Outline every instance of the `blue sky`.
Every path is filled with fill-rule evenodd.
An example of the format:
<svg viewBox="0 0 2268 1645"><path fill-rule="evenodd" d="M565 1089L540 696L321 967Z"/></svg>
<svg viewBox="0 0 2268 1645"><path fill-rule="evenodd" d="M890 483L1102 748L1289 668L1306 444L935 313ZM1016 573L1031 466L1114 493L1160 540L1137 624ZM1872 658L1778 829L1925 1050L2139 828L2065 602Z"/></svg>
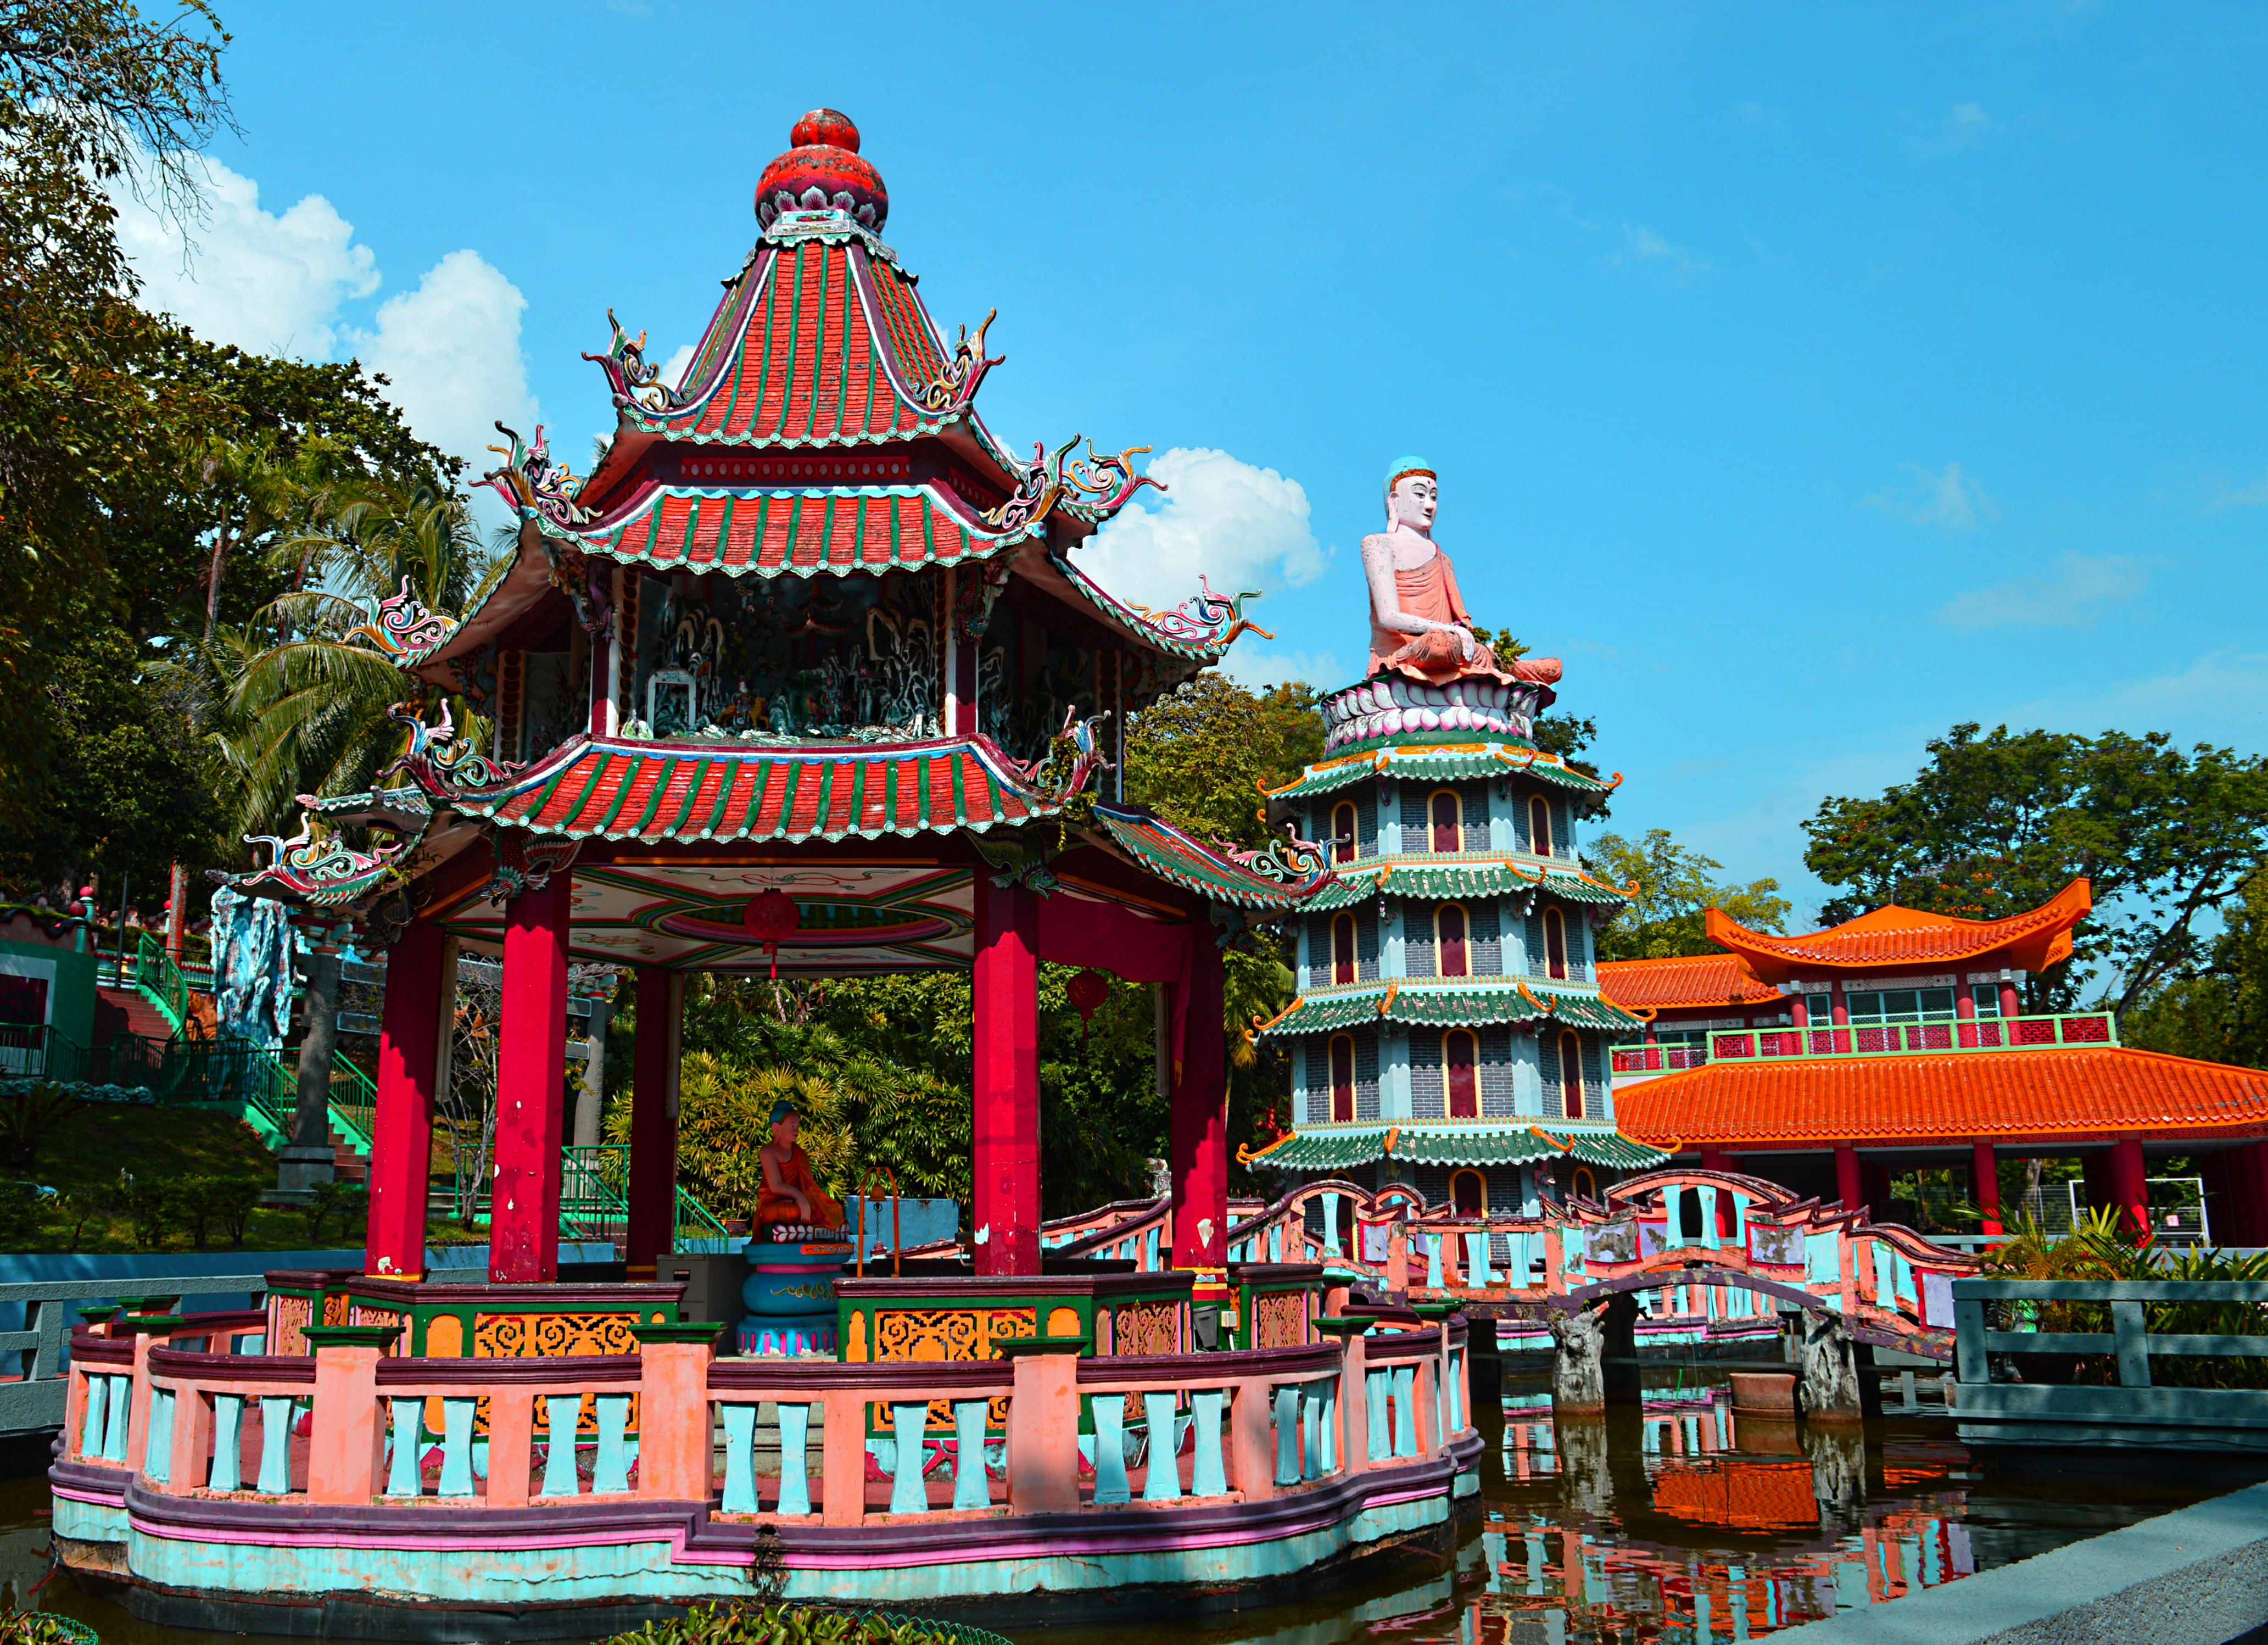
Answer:
<svg viewBox="0 0 2268 1645"><path fill-rule="evenodd" d="M1363 660L1359 537L1379 527L1381 470L1404 450L1429 456L1443 482L1439 534L1477 616L1567 660L1564 707L1597 718L1621 830L1665 826L1743 877L1776 874L1814 908L1799 826L1823 795L1869 793L1913 772L1927 739L1965 719L2263 746L2268 648L2260 549L2268 521L2268 314L2262 303L2268 11L2226 5L1253 7L762 8L652 5L224 5L241 139L215 145L214 208L189 274L151 224L126 222L153 299L228 341L385 365L429 437L468 449L491 417L542 419L578 468L611 417L595 367L609 305L664 358L692 341L755 236L753 185L804 108L845 109L892 194L887 233L946 330L998 307L983 409L1001 437L1151 445L1179 483L1101 554L1138 595L1177 593L1198 564L1222 586L1267 588L1238 669L1343 683Z"/></svg>

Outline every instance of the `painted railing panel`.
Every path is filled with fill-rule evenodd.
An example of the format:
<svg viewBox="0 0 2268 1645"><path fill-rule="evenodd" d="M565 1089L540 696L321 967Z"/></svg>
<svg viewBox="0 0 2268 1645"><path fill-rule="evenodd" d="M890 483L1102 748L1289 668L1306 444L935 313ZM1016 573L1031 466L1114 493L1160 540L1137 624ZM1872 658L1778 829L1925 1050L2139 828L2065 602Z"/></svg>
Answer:
<svg viewBox="0 0 2268 1645"><path fill-rule="evenodd" d="M1634 1043L1609 1047L1613 1074L1675 1072L1705 1066L1709 1054L1704 1046Z"/></svg>
<svg viewBox="0 0 2268 1645"><path fill-rule="evenodd" d="M1865 1057L2083 1046L2117 1046L2119 1043L2114 1013L2093 1012L2002 1018L1999 1017L1899 1023L1894 1022L1717 1031L1710 1034L1707 1061Z"/></svg>

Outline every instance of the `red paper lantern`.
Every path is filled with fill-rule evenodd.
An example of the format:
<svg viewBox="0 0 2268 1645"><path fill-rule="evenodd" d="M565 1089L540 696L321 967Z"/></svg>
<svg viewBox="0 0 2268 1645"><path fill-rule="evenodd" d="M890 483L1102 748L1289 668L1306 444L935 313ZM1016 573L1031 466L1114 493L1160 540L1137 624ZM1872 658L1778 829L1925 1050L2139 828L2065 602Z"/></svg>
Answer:
<svg viewBox="0 0 2268 1645"><path fill-rule="evenodd" d="M777 956L779 944L799 928L800 911L794 900L780 889L768 889L751 898L743 909L742 923L751 937L762 944L770 963L770 978L777 980Z"/></svg>
<svg viewBox="0 0 2268 1645"><path fill-rule="evenodd" d="M1074 975L1067 985L1066 992L1069 1002L1081 1015L1084 1033L1090 1029L1093 1016L1107 1001L1108 995L1108 980L1102 973L1093 969L1084 969Z"/></svg>

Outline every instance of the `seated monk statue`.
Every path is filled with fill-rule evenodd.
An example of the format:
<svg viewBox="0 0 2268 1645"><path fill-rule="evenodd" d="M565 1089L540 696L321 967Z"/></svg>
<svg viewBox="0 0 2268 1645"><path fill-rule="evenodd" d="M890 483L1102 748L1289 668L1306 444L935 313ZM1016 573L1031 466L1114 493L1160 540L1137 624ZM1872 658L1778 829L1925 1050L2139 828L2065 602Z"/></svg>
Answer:
<svg viewBox="0 0 2268 1645"><path fill-rule="evenodd" d="M770 1119L771 1140L759 1151L763 1180L754 1220L756 1227L784 1223L814 1228L840 1229L844 1221L843 1209L816 1184L808 1157L797 1140L800 1116L792 1103L783 1099L773 1105Z"/></svg>
<svg viewBox="0 0 2268 1645"><path fill-rule="evenodd" d="M1372 631L1368 677L1393 672L1437 687L1460 678L1490 678L1507 684L1518 681L1550 685L1562 676L1557 659L1516 659L1506 666L1476 637L1448 557L1432 542L1432 529L1438 502L1438 481L1429 466L1417 457L1404 457L1393 466L1387 481L1388 531L1366 536L1360 551L1371 600Z"/></svg>

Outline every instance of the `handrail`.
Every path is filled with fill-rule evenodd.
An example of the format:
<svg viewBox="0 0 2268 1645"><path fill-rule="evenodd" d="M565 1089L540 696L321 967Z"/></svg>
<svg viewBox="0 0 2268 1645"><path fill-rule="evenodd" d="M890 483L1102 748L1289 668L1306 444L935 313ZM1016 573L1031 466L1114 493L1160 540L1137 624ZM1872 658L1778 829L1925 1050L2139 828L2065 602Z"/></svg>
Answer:
<svg viewBox="0 0 2268 1645"><path fill-rule="evenodd" d="M2005 1051L2077 1046L2097 1048L2120 1045L2115 1013L2102 1010L2024 1016L1933 1020L1926 1022L1864 1022L1844 1024L1713 1031L1709 1036L1708 1060L1762 1060Z"/></svg>

